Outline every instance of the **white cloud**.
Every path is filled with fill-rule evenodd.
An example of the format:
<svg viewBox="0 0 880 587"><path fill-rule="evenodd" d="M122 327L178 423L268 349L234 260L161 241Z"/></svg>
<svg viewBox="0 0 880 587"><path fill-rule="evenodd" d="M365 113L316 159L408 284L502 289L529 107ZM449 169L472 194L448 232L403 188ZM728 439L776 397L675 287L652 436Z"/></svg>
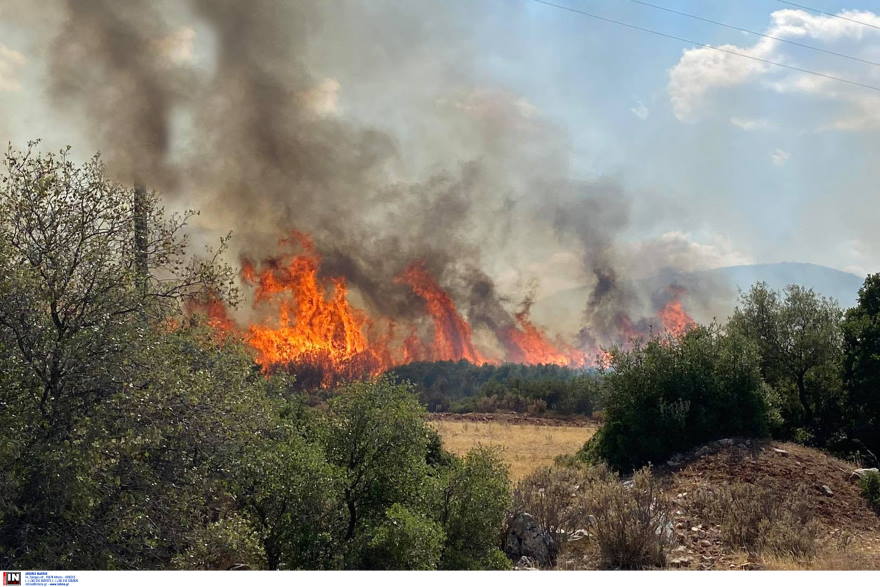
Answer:
<svg viewBox="0 0 880 587"><path fill-rule="evenodd" d="M646 105L642 101L637 101L637 105L629 110L638 118L645 121L648 117L650 112Z"/></svg>
<svg viewBox="0 0 880 587"><path fill-rule="evenodd" d="M667 89L674 113L679 120L691 122L707 116L721 114L745 131L764 127L750 125L747 118L738 113L745 101L741 94L725 99L733 90L744 89L755 95L769 91L809 100L818 108L824 107L822 116L812 116L816 129L854 130L880 126L880 92L801 72L794 71L705 47L685 50L680 60L670 71ZM815 15L805 11L788 9L772 12L766 35L792 40L870 61L880 61L880 30L831 16ZM799 48L774 39L762 38L750 46L722 45L717 48L765 60L781 63L875 86L880 85L880 68ZM864 11L842 11L840 15L880 27L880 15Z"/></svg>
<svg viewBox="0 0 880 587"><path fill-rule="evenodd" d="M17 71L26 61L25 57L17 51L11 49L0 43L0 91L10 91L8 92L20 91L22 87L20 81L17 77Z"/></svg>
<svg viewBox="0 0 880 587"><path fill-rule="evenodd" d="M776 127L766 119L754 119L750 118L733 116L728 120L732 125L746 131L766 130L774 128Z"/></svg>
<svg viewBox="0 0 880 587"><path fill-rule="evenodd" d="M779 148L777 148L771 153L770 158L774 165L778 166L782 166L787 162L791 155L790 153L783 150Z"/></svg>
<svg viewBox="0 0 880 587"><path fill-rule="evenodd" d="M709 92L714 89L737 86L752 80L764 73L770 66L764 63L740 57L731 53L722 52L707 47L685 50L680 60L670 72L668 91L675 115L681 120L691 120L696 118ZM775 41L764 39L751 48L742 48L731 45L720 45L719 49L741 53L759 58L766 58L772 51Z"/></svg>

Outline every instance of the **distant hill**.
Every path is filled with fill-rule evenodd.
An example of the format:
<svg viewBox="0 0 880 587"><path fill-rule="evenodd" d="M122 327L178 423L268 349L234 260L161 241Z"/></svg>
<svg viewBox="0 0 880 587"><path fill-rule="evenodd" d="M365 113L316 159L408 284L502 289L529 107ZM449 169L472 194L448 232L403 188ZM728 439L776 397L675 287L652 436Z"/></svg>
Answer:
<svg viewBox="0 0 880 587"><path fill-rule="evenodd" d="M718 277L728 281L735 289L745 291L758 281L765 281L770 288L779 290L790 284L797 284L811 288L823 296L834 298L844 307L850 307L856 303L858 291L865 277L823 266L809 263L784 262L780 263L733 266L692 273L697 277L704 276Z"/></svg>
<svg viewBox="0 0 880 587"><path fill-rule="evenodd" d="M662 271L655 276L637 281L633 285L634 289L648 297L674 284L685 287L689 293L683 298L685 309L699 322L706 322L716 317L722 320L729 316L737 302L740 291L747 291L755 282L764 281L773 289L780 290L791 283L811 288L821 295L836 299L844 309L856 303L858 291L865 277L824 266L808 263L784 262L779 263L732 266L693 272ZM537 301L533 310L533 316L538 323L557 324L570 321L572 316L581 316L590 291L585 287L558 292Z"/></svg>

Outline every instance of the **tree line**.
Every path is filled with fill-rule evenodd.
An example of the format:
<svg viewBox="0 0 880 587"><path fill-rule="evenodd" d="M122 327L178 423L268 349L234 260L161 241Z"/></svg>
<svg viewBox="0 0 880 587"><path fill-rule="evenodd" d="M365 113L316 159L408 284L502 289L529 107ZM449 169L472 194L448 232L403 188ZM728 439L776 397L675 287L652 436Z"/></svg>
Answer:
<svg viewBox="0 0 880 587"><path fill-rule="evenodd" d="M880 449L880 274L869 275L860 289L856 306L843 312L836 302L795 284L778 293L759 282L740 296L739 304L726 324L696 327L680 338L658 337L625 350L613 349L609 368L603 376L605 423L581 453L589 460L604 460L621 469L631 469L651 462L660 463L671 455L700 443L726 436L771 437L823 448L835 454L876 466Z"/></svg>
<svg viewBox="0 0 880 587"><path fill-rule="evenodd" d="M591 415L599 404L600 377L595 370L575 369L551 364L529 365L520 364L476 365L463 361L414 362L396 367L387 372L393 377L411 382L428 410L434 412L485 412L508 411L538 415Z"/></svg>

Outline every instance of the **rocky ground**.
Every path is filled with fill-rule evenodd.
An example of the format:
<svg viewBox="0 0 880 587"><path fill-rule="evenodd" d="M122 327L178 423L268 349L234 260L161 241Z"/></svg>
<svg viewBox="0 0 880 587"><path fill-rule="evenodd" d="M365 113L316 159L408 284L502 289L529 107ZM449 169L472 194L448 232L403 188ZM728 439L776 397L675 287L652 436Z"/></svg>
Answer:
<svg viewBox="0 0 880 587"><path fill-rule="evenodd" d="M671 568L699 570L801 569L880 569L880 515L868 505L853 474L859 465L834 458L818 450L795 444L737 439L723 439L674 457L654 470L671 505L671 518L665 528L671 543L667 556L667 566ZM768 501L790 503L794 495L815 526L817 551L812 557L772 554L751 554L731 547L722 540L721 520L700 507L700 496L713 489L744 483L764 491ZM595 568L595 555L590 550L587 530L575 532L574 539L564 545L556 567L564 569ZM752 503L741 506L748 510Z"/></svg>
<svg viewBox="0 0 880 587"><path fill-rule="evenodd" d="M766 488L783 498L795 492L803 492L805 503L820 525L820 541L824 550L813 564L832 566L847 566L845 559L858 566L865 565L871 568L880 568L880 516L869 507L852 474L857 465L834 458L820 451L796 444L726 439L702 447L685 455L677 455L658 471L665 479L668 494L674 505L674 526L677 545L669 557L669 565L684 568L714 569L787 567L792 563L780 560L763 560L740 553L732 552L722 546L719 526L694 519L689 502L700 488L715 487L736 482L751 484Z"/></svg>

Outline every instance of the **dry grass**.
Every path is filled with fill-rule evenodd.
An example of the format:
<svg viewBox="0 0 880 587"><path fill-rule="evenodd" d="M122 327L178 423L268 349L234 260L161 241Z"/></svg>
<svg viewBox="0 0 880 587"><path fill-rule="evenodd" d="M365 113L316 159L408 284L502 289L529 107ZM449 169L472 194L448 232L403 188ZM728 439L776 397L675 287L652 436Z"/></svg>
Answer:
<svg viewBox="0 0 880 587"><path fill-rule="evenodd" d="M440 433L445 448L458 455L464 454L477 444L501 446L503 459L509 465L512 479L517 482L536 469L552 465L557 456L576 452L593 434L598 427L594 424L562 425L552 426L490 421L484 422L441 420L435 420L430 423Z"/></svg>

